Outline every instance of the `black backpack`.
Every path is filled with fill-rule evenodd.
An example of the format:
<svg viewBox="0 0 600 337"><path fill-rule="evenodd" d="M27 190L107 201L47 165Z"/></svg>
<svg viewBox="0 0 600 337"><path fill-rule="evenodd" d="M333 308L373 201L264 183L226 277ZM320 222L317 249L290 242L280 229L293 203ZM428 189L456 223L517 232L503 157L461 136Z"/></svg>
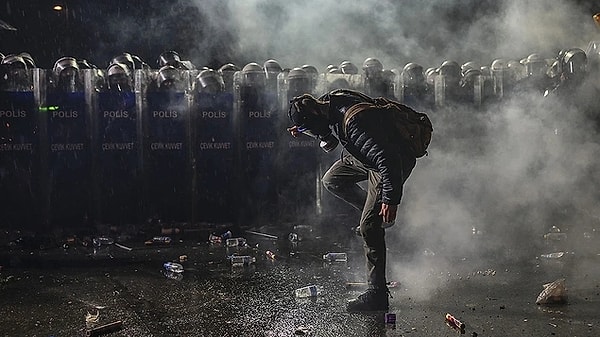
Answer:
<svg viewBox="0 0 600 337"><path fill-rule="evenodd" d="M407 106L398 102L382 97L372 98L362 93L356 91L345 89L339 89L331 92L329 95L342 95L351 96L359 98L363 101L352 106L346 111L343 122L343 130L345 134L347 124L350 119L363 112L368 111L378 112L385 111L392 111L396 129L403 139L407 141L417 158L427 155L427 149L431 141L433 127L430 118L424 113L418 112Z"/></svg>

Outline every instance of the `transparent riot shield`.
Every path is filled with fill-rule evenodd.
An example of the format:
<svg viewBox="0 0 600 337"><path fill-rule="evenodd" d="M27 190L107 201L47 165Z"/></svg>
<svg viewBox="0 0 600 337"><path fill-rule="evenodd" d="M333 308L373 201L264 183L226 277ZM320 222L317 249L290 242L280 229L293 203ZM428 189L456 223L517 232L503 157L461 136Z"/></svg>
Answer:
<svg viewBox="0 0 600 337"><path fill-rule="evenodd" d="M280 140L277 161L278 180L277 185L279 200L279 207L280 214L279 219L283 221L292 222L300 218L314 217L321 212L320 206L321 184L319 170L319 159L322 152L316 139L305 136L294 138L287 130L290 122L287 116L290 99L311 92L311 82L309 76L305 71L299 68L293 68L280 82L280 101L282 122L278 130Z"/></svg>
<svg viewBox="0 0 600 337"><path fill-rule="evenodd" d="M191 195L190 177L191 173L190 156L189 113L189 80L188 71L170 68L166 72L154 71L148 75L148 85L136 83L136 91L140 91L146 98L142 100L140 117L142 141L142 191L143 199L142 214L144 218L157 220L166 223L179 223L188 222L190 218Z"/></svg>
<svg viewBox="0 0 600 337"><path fill-rule="evenodd" d="M233 93L224 91L213 93L194 91L191 113L191 126L192 137L193 197L192 222L232 223L236 221L235 213L231 211L238 202L236 167L235 158L236 141L234 132Z"/></svg>
<svg viewBox="0 0 600 337"><path fill-rule="evenodd" d="M255 224L275 219L277 198L276 191L276 153L278 146L278 116L277 101L272 99L274 95L266 91L264 74L255 63L250 63L234 75L234 119L236 126L236 137L239 143L236 165L240 170L239 174L238 191L240 195L240 205L239 222L245 224Z"/></svg>
<svg viewBox="0 0 600 337"><path fill-rule="evenodd" d="M86 92L92 92L96 89L89 86L91 73L91 69L75 71L67 80L69 85L63 85L58 74L47 74L48 84L45 102L41 102L45 129L42 133L44 147L43 164L47 172L41 174L47 176L47 215L50 226L55 229L62 229L67 232L85 232L89 230L88 226L91 214L91 158L90 143L92 102Z"/></svg>
<svg viewBox="0 0 600 337"><path fill-rule="evenodd" d="M42 222L41 214L43 198L41 198L39 178L40 174L39 159L40 158L38 97L34 94L33 75L34 70L26 70L22 69L9 74L0 80L4 82L1 86L0 95L0 192L0 215L0 228L13 231L20 230L27 230L38 231Z"/></svg>
<svg viewBox="0 0 600 337"><path fill-rule="evenodd" d="M141 139L137 129L138 112L136 108L137 103L135 90L133 85L122 86L109 84L97 94L97 99L92 116L94 128L92 141L93 165L95 219L98 223L117 225L140 223L140 182L138 150Z"/></svg>

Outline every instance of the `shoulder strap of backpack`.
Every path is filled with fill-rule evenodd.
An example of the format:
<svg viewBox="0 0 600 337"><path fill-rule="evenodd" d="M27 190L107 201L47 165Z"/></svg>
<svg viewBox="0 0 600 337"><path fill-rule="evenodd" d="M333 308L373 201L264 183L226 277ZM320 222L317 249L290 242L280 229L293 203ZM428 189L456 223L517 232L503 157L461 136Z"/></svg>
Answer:
<svg viewBox="0 0 600 337"><path fill-rule="evenodd" d="M342 125L343 131L345 135L346 133L346 129L347 125L351 118L352 118L361 112L370 108L374 107L376 106L372 103L368 102L361 102L363 103L358 103L350 107L345 113Z"/></svg>

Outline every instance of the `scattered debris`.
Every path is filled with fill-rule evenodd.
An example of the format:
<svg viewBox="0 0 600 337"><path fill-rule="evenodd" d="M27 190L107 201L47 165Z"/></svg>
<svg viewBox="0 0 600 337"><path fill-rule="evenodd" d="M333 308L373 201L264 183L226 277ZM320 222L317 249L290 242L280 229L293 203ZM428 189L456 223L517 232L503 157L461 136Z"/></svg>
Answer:
<svg viewBox="0 0 600 337"><path fill-rule="evenodd" d="M258 232L254 231L246 230L246 233L262 236L268 238L277 240L278 238L277 236L269 234Z"/></svg>
<svg viewBox="0 0 600 337"><path fill-rule="evenodd" d="M133 250L132 249L131 247L128 247L119 243L114 243L114 245L122 249L129 251Z"/></svg>
<svg viewBox="0 0 600 337"><path fill-rule="evenodd" d="M565 279L558 279L553 282L549 283L543 285L543 289L541 293L537 296L536 304L562 304L567 302L567 290L565 282Z"/></svg>
<svg viewBox="0 0 600 337"><path fill-rule="evenodd" d="M228 257L231 262L231 266L236 267L247 266L256 262L256 258L252 256L244 255L232 255Z"/></svg>
<svg viewBox="0 0 600 337"><path fill-rule="evenodd" d="M323 255L323 260L327 261L328 262L347 262L347 254L342 252L343 253L334 252L330 252L328 253Z"/></svg>
<svg viewBox="0 0 600 337"><path fill-rule="evenodd" d="M267 257L272 260L275 260L276 256L272 251L268 250L265 252Z"/></svg>
<svg viewBox="0 0 600 337"><path fill-rule="evenodd" d="M166 236L158 236L154 237L150 240L145 241L146 246L147 245L160 244L169 245L172 241L172 239L170 237Z"/></svg>
<svg viewBox="0 0 600 337"><path fill-rule="evenodd" d="M85 318L86 324L95 323L97 323L99 319L99 311L97 311L96 314L90 314L89 312L87 313Z"/></svg>
<svg viewBox="0 0 600 337"><path fill-rule="evenodd" d="M448 326L458 331L462 334L466 333L465 332L465 324L460 321L454 317L454 316L449 313L446 313L445 317L445 321Z"/></svg>
<svg viewBox="0 0 600 337"><path fill-rule="evenodd" d="M119 331L123 328L123 324L121 320L86 330L86 336L92 337L96 336L100 336Z"/></svg>

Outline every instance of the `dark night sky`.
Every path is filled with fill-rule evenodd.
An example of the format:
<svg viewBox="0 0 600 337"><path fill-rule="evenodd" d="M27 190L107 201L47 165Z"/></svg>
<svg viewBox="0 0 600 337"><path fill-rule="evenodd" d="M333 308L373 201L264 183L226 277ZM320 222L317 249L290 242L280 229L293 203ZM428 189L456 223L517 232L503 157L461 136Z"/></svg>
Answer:
<svg viewBox="0 0 600 337"><path fill-rule="evenodd" d="M299 38L305 38L296 32L305 30L307 45L296 46L296 53L309 47L313 40L337 33L327 29L338 26L337 35L324 42L318 49L324 53L316 61L330 62L353 55L331 55L342 50L372 50L386 55L405 54L397 56L407 57L406 42L400 38L415 38L420 54L445 53L453 57L450 47L465 41L464 35L479 31L469 27L485 18L493 18L509 0L396 1L376 0L347 3L308 1L305 7L278 0L178 0L174 1L154 0L64 0L67 10L58 12L52 10L53 0L6 0L0 2L0 19L18 28L18 31L0 31L0 51L4 54L30 52L40 67L51 68L55 60L66 55L86 59L101 68L106 67L111 58L124 52L135 53L154 68L160 53L167 50L177 50L181 56L199 66L218 67L228 61L240 65L255 61L260 62L270 58L293 59L287 48ZM600 9L594 0L568 0L581 13L591 16ZM485 57L485 50L461 48L468 55ZM298 18L306 16L314 20L303 26L293 26ZM502 37L488 37L484 43L502 43ZM261 29L257 35L246 31L253 28L253 19ZM373 23L384 21L391 16L390 25L385 26ZM285 30L292 38L276 35ZM320 22L322 31L311 32ZM338 16L338 21L329 22L328 17ZM458 42L448 41L449 36L455 37ZM344 47L331 46L339 41ZM422 15L422 19L415 19L415 15ZM416 26L423 21L427 26ZM347 31L356 27L356 33ZM438 21L431 25L432 18ZM488 27L491 32L497 31Z"/></svg>
<svg viewBox="0 0 600 337"><path fill-rule="evenodd" d="M26 51L30 53L41 67L50 68L56 60L63 56L71 56L88 60L100 67L106 67L111 58L123 52L129 52L139 56L154 67L159 54L166 50L177 50L185 60L185 55L191 44L190 38L201 39L208 34L202 30L204 17L208 13L200 13L199 8L189 4L185 5L186 1L179 1L176 6L165 6L166 1L145 0L103 1L61 1L68 8L62 12L52 10L53 1L44 0L10 1L0 8L0 19L16 27L18 31L0 31L0 52L6 54ZM227 43L233 38L224 31L221 36L211 36L212 48L205 50L206 58L202 61L218 65L232 56Z"/></svg>

